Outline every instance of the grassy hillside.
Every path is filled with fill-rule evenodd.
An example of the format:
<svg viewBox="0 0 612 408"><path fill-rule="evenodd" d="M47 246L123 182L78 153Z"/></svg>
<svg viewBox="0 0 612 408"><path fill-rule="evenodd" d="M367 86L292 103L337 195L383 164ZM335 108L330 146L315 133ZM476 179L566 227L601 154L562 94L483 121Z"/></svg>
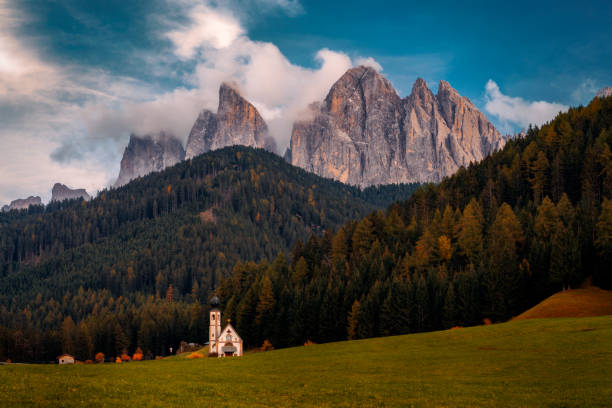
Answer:
<svg viewBox="0 0 612 408"><path fill-rule="evenodd" d="M575 319L537 319L446 331L309 346L248 355L234 359L168 360L123 364L60 366L14 365L0 366L0 395L3 407L44 406L146 406L150 407L225 406L419 406L428 407L461 406L582 407L609 406L612 396L612 317Z"/></svg>
<svg viewBox="0 0 612 408"><path fill-rule="evenodd" d="M539 318L572 317L583 317L612 315L612 291L603 290L596 287L591 286L584 288L568 290L557 293L516 317L515 320Z"/></svg>

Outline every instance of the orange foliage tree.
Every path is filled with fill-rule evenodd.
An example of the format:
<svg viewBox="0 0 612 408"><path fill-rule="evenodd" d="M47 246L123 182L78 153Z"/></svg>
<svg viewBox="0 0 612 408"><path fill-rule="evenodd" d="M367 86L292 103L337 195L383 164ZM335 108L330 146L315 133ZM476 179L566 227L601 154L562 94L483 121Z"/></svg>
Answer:
<svg viewBox="0 0 612 408"><path fill-rule="evenodd" d="M138 346L135 352L132 357L132 360L135 361L139 361L143 360L143 353L141 348L139 347Z"/></svg>
<svg viewBox="0 0 612 408"><path fill-rule="evenodd" d="M105 356L104 353L103 353L100 352L95 355L95 362L98 363L104 363Z"/></svg>

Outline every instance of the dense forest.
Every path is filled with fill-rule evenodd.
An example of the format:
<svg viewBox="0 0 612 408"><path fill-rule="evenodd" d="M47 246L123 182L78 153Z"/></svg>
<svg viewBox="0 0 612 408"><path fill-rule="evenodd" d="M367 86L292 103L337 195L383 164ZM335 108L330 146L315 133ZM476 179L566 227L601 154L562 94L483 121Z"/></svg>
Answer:
<svg viewBox="0 0 612 408"><path fill-rule="evenodd" d="M576 286L589 277L600 287L612 288L612 98L595 98L588 106L571 109L540 128L530 128L525 137L509 141L504 149L444 180L441 184L422 186L410 199L346 224L335 233L314 234L305 242L299 242L288 257L281 254L272 262L241 262L236 265L232 276L222 282L219 293L225 307L225 318L230 318L250 347L259 346L267 339L277 348L309 342L320 342L416 332L483 323L484 319L502 321L514 316L555 292Z"/></svg>
<svg viewBox="0 0 612 408"><path fill-rule="evenodd" d="M209 153L134 181L120 188L102 191L94 200L58 203L0 214L0 360L27 361L52 361L62 352L72 353L81 359L93 358L91 352L102 352L108 357L115 356L124 349L132 353L138 345L149 355L162 355L182 340L202 342L207 338L207 314L202 307L211 292L240 260L260 261L290 250L298 240L339 228L347 220L363 217L372 211L409 196L417 185L392 185L362 190L316 176L288 164L281 158L265 151L241 147L232 147Z"/></svg>

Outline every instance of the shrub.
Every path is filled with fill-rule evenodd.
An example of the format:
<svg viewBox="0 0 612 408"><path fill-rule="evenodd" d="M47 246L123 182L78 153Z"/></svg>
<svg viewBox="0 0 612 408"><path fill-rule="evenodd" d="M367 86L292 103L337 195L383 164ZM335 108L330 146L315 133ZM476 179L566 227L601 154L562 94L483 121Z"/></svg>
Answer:
<svg viewBox="0 0 612 408"><path fill-rule="evenodd" d="M84 364L85 363L86 364L93 364L93 361L91 359L85 360Z"/></svg>
<svg viewBox="0 0 612 408"><path fill-rule="evenodd" d="M115 361L115 363L122 363L122 359L119 357L117 357Z"/></svg>
<svg viewBox="0 0 612 408"><path fill-rule="evenodd" d="M491 325L492 323L491 319L489 318L484 318L483 320L483 324L486 325Z"/></svg>
<svg viewBox="0 0 612 408"><path fill-rule="evenodd" d="M139 361L143 360L144 356L141 348L139 347L138 346L132 358L133 361Z"/></svg>
<svg viewBox="0 0 612 408"><path fill-rule="evenodd" d="M201 353L197 352L194 352L187 356L188 359L197 359L202 358L205 356Z"/></svg>
<svg viewBox="0 0 612 408"><path fill-rule="evenodd" d="M266 339L261 347L261 351L269 351L274 350L274 348L270 341L267 339Z"/></svg>
<svg viewBox="0 0 612 408"><path fill-rule="evenodd" d="M209 352L208 357L218 357L218 354L214 352L210 353Z"/></svg>
<svg viewBox="0 0 612 408"><path fill-rule="evenodd" d="M309 346L317 344L317 343L314 342L309 339L304 343L304 346Z"/></svg>
<svg viewBox="0 0 612 408"><path fill-rule="evenodd" d="M103 353L100 352L95 355L95 362L98 363L104 363L105 356L104 353Z"/></svg>

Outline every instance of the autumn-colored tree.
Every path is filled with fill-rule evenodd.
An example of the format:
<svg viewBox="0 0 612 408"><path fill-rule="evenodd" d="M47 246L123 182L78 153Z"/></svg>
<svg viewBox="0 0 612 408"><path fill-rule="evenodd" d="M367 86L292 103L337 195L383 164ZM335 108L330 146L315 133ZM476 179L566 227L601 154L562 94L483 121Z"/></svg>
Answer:
<svg viewBox="0 0 612 408"><path fill-rule="evenodd" d="M431 232L427 229L422 235L417 242L414 255L414 264L417 266L424 267L428 265L434 261L434 252L436 248L437 244L436 240Z"/></svg>
<svg viewBox="0 0 612 408"><path fill-rule="evenodd" d="M363 220L358 223L354 230L352 238L353 244L353 249L356 253L364 255L369 251L371 245L374 240L374 230L373 225L369 217L365 217Z"/></svg>
<svg viewBox="0 0 612 408"><path fill-rule="evenodd" d="M70 316L69 316L64 319L61 328L62 352L74 355L75 354L76 346L77 328L74 322Z"/></svg>
<svg viewBox="0 0 612 408"><path fill-rule="evenodd" d="M476 200L472 198L472 199L465 208L458 225L458 243L461 250L468 260L469 263L476 264L483 250L483 229L484 221L481 208Z"/></svg>
<svg viewBox="0 0 612 408"><path fill-rule="evenodd" d="M341 228L335 235L332 240L331 255L332 262L335 264L339 264L343 265L348 255L348 246L345 228Z"/></svg>
<svg viewBox="0 0 612 408"><path fill-rule="evenodd" d="M450 238L445 235L438 236L438 253L440 257L444 262L448 262L451 258L453 253L453 249L452 247Z"/></svg>
<svg viewBox="0 0 612 408"><path fill-rule="evenodd" d="M274 350L274 348L270 341L267 338L263 343L260 349L262 351L269 351Z"/></svg>
<svg viewBox="0 0 612 408"><path fill-rule="evenodd" d="M293 271L292 280L294 283L305 282L308 277L309 273L308 266L306 261L304 257L300 257L295 266Z"/></svg>
<svg viewBox="0 0 612 408"><path fill-rule="evenodd" d="M545 197L538 207L535 222L535 233L539 240L544 243L550 243L552 237L556 230L558 219L559 218L557 208L553 202L547 197Z"/></svg>
<svg viewBox="0 0 612 408"><path fill-rule="evenodd" d="M143 360L144 357L142 349L139 347L137 347L132 357L132 360L135 361L139 361Z"/></svg>
<svg viewBox="0 0 612 408"><path fill-rule="evenodd" d="M105 357L104 353L101 352L97 352L95 356L95 362L98 363L104 363Z"/></svg>
<svg viewBox="0 0 612 408"><path fill-rule="evenodd" d="M174 302L174 290L172 284L170 284L166 292L166 301L170 303Z"/></svg>
<svg viewBox="0 0 612 408"><path fill-rule="evenodd" d="M361 338L360 333L359 324L360 326L361 312L361 308L359 300L355 300L352 305L351 310L348 316L348 325L347 329L348 335L348 339L351 340Z"/></svg>

